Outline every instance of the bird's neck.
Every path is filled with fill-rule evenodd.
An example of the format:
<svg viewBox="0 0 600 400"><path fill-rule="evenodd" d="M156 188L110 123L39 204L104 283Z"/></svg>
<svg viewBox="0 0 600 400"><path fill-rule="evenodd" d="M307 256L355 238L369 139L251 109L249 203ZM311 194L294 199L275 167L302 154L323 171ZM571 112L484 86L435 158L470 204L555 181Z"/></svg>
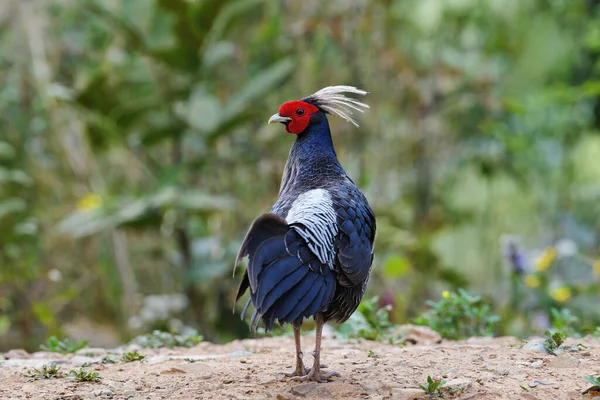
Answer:
<svg viewBox="0 0 600 400"><path fill-rule="evenodd" d="M299 185L311 187L319 187L322 182L333 179L345 175L336 155L327 118L325 115L319 124L311 124L305 131L298 135L296 141L292 147L287 161L281 186L280 193Z"/></svg>

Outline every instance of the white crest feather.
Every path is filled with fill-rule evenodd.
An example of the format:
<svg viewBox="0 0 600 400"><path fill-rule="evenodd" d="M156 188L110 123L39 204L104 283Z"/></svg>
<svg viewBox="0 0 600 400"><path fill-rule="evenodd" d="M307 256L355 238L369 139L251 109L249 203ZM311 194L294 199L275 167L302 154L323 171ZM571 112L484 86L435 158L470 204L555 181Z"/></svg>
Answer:
<svg viewBox="0 0 600 400"><path fill-rule="evenodd" d="M354 111L363 112L370 107L366 104L361 102L353 98L345 96L344 93L348 93L366 96L367 92L352 86L330 86L322 89L313 94L302 99L310 101L327 113L340 117L351 123L357 127L359 126L354 117Z"/></svg>

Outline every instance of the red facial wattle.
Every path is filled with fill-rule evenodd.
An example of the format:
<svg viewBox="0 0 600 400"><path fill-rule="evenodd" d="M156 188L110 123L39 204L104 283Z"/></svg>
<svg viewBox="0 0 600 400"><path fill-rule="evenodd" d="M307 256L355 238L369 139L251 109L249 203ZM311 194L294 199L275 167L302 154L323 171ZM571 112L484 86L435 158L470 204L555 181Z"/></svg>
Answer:
<svg viewBox="0 0 600 400"><path fill-rule="evenodd" d="M282 117L287 117L292 119L285 124L287 132L293 134L300 134L308 127L312 115L320 110L317 107L311 104L298 100L285 103L280 107L278 114Z"/></svg>

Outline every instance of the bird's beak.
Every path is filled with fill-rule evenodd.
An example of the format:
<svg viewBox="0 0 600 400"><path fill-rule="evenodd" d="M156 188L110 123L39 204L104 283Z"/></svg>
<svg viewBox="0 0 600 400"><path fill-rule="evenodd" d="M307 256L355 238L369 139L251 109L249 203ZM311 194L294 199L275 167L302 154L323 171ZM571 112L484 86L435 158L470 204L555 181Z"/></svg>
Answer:
<svg viewBox="0 0 600 400"><path fill-rule="evenodd" d="M278 122L285 123L291 121L292 119L288 117L282 117L277 113L275 114L269 118L268 123L269 124Z"/></svg>

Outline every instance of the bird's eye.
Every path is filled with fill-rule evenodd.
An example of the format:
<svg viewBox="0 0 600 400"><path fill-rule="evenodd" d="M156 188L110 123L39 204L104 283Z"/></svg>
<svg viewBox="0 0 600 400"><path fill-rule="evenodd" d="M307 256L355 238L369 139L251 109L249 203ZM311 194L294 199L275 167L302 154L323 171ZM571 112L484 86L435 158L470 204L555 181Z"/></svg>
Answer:
<svg viewBox="0 0 600 400"><path fill-rule="evenodd" d="M305 112L304 109L300 108L299 107L296 111L296 113L298 116L302 116L304 113Z"/></svg>

